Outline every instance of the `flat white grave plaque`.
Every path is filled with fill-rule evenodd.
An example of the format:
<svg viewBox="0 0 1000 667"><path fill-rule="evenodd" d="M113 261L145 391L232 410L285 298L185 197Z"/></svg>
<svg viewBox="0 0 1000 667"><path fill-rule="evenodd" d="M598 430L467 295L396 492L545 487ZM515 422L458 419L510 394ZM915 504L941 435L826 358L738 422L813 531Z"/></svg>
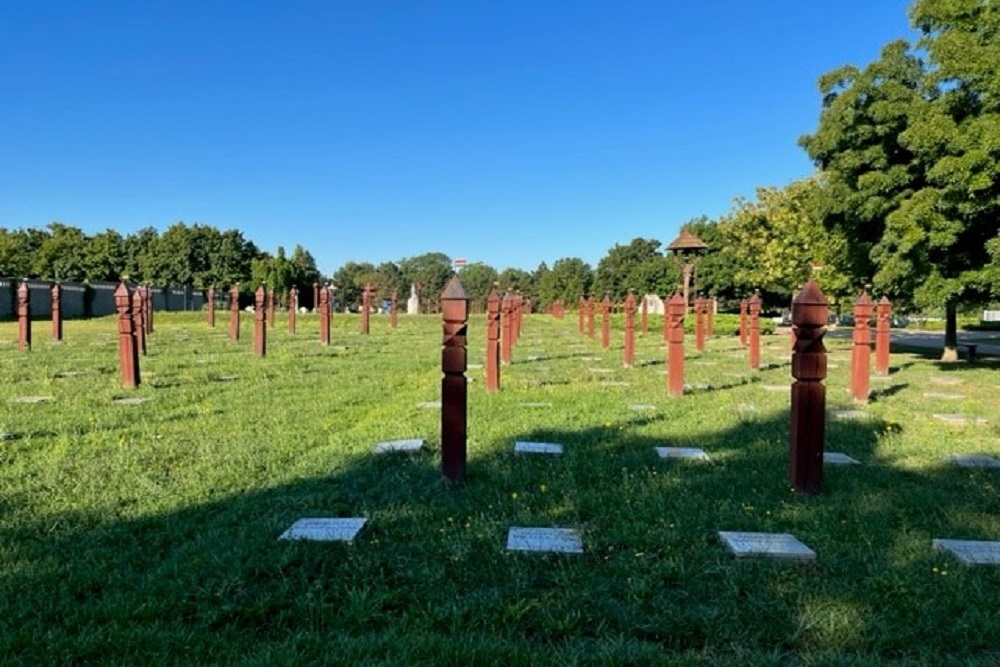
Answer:
<svg viewBox="0 0 1000 667"><path fill-rule="evenodd" d="M718 365L718 362L713 361L699 360L694 362L695 365L708 366L714 366Z"/></svg>
<svg viewBox="0 0 1000 667"><path fill-rule="evenodd" d="M591 367L590 372L597 374L602 374L611 373L613 369L603 368L592 368Z"/></svg>
<svg viewBox="0 0 1000 667"><path fill-rule="evenodd" d="M537 409L550 408L554 405L550 402L526 402L520 404L521 407L526 408Z"/></svg>
<svg viewBox="0 0 1000 667"><path fill-rule="evenodd" d="M138 405L144 403L150 399L141 397L125 397L113 399L113 403L120 405Z"/></svg>
<svg viewBox="0 0 1000 667"><path fill-rule="evenodd" d="M790 389L790 385L784 385L764 384L760 387L765 391L774 392L788 392Z"/></svg>
<svg viewBox="0 0 1000 667"><path fill-rule="evenodd" d="M964 381L958 378L942 377L933 377L929 379L932 383L945 386L955 386L960 384Z"/></svg>
<svg viewBox="0 0 1000 667"><path fill-rule="evenodd" d="M973 417L965 414L948 414L936 413L931 415L938 420L953 424L964 424L968 423L981 424L987 424L987 419Z"/></svg>
<svg viewBox="0 0 1000 667"><path fill-rule="evenodd" d="M816 556L815 552L790 534L784 533L728 532L719 530L719 537L737 558L760 557L778 559L808 561L815 560Z"/></svg>
<svg viewBox="0 0 1000 667"><path fill-rule="evenodd" d="M592 356L583 356L578 358L582 361L600 361L601 359L600 357Z"/></svg>
<svg viewBox="0 0 1000 667"><path fill-rule="evenodd" d="M947 551L951 553L965 565L1000 565L1000 541L979 541L944 539L933 539L932 544L934 549L940 551Z"/></svg>
<svg viewBox="0 0 1000 667"><path fill-rule="evenodd" d="M54 400L53 396L24 396L12 399L12 402L18 403L31 404L46 403Z"/></svg>
<svg viewBox="0 0 1000 667"><path fill-rule="evenodd" d="M834 418L841 420L858 420L867 418L867 413L859 410L852 410L849 409L845 410L831 410L830 413Z"/></svg>
<svg viewBox="0 0 1000 667"><path fill-rule="evenodd" d="M954 464L960 467L1000 468L1000 460L990 456L984 455L955 455L950 457L950 461Z"/></svg>
<svg viewBox="0 0 1000 667"><path fill-rule="evenodd" d="M526 357L526 361L531 362L535 362L542 361L548 359L548 357L544 355L532 355Z"/></svg>
<svg viewBox="0 0 1000 667"><path fill-rule="evenodd" d="M483 368L483 364L477 363L471 363L473 364L468 364L467 367L470 370L476 370L481 369Z"/></svg>
<svg viewBox="0 0 1000 667"><path fill-rule="evenodd" d="M656 410L657 405L647 404L628 404L628 409L632 411L649 411Z"/></svg>
<svg viewBox="0 0 1000 667"><path fill-rule="evenodd" d="M629 386L630 382L620 381L602 381L599 386L606 387L625 387Z"/></svg>
<svg viewBox="0 0 1000 667"><path fill-rule="evenodd" d="M367 522L366 518L304 518L296 521L280 536L278 540L340 541L353 541L357 535Z"/></svg>
<svg viewBox="0 0 1000 667"><path fill-rule="evenodd" d="M583 553L582 541L577 531L572 529L511 527L509 530L506 548L512 551L529 551L571 553Z"/></svg>
<svg viewBox="0 0 1000 667"><path fill-rule="evenodd" d="M847 454L840 452L823 452L823 461L825 464L836 465L859 465L860 462Z"/></svg>
<svg viewBox="0 0 1000 667"><path fill-rule="evenodd" d="M684 459L708 461L709 457L705 451L699 448L689 447L655 447L657 453L661 458L670 459Z"/></svg>
<svg viewBox="0 0 1000 667"><path fill-rule="evenodd" d="M563 445L552 443L533 442L525 441L517 441L515 444L515 453L545 454L550 455L559 455L563 454Z"/></svg>
<svg viewBox="0 0 1000 667"><path fill-rule="evenodd" d="M441 401L424 401L416 403L416 407L420 409L441 409Z"/></svg>
<svg viewBox="0 0 1000 667"><path fill-rule="evenodd" d="M924 398L938 399L945 400L956 400L961 399L966 397L962 394L949 393L941 392L926 392L922 394Z"/></svg>
<svg viewBox="0 0 1000 667"><path fill-rule="evenodd" d="M405 452L410 453L420 451L425 443L422 439L402 439L400 440L386 441L378 443L373 449L373 453L378 454L382 454L394 452Z"/></svg>

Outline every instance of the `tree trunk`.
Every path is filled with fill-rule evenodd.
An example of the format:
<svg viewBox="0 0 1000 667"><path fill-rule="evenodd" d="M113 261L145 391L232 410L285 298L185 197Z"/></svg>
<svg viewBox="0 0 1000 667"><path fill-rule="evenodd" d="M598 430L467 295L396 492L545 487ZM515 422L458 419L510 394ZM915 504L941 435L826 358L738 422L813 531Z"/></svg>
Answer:
<svg viewBox="0 0 1000 667"><path fill-rule="evenodd" d="M945 306L945 328L944 347L941 359L944 362L955 362L959 360L957 349L957 315L955 302L949 300Z"/></svg>

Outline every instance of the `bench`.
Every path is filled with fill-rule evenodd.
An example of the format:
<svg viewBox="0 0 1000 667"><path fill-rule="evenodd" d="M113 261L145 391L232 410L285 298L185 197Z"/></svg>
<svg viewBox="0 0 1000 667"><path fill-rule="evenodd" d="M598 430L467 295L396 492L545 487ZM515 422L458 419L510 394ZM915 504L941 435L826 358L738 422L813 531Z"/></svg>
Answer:
<svg viewBox="0 0 1000 667"><path fill-rule="evenodd" d="M967 348L967 359L971 361L977 358L977 353L978 343L957 343L956 346L958 348Z"/></svg>

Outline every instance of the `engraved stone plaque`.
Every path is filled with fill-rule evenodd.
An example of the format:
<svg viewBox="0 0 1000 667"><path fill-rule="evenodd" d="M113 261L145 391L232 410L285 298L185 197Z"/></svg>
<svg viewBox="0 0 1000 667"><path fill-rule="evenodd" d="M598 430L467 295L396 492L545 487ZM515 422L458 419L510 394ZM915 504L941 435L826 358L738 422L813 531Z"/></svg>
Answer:
<svg viewBox="0 0 1000 667"><path fill-rule="evenodd" d="M142 397L123 397L113 399L112 402L119 405L138 405L144 403L150 399Z"/></svg>
<svg viewBox="0 0 1000 667"><path fill-rule="evenodd" d="M969 423L978 424L986 424L987 420L982 418L978 418L963 414L948 414L936 413L931 415L938 420L953 424L965 424Z"/></svg>
<svg viewBox="0 0 1000 667"><path fill-rule="evenodd" d="M382 454L394 452L405 452L410 453L419 451L423 448L424 442L422 439L403 439L399 440L379 442L373 449L373 453L378 454Z"/></svg>
<svg viewBox="0 0 1000 667"><path fill-rule="evenodd" d="M689 447L655 447L657 453L661 458L672 459L682 459L708 461L709 457L705 451L699 448Z"/></svg>
<svg viewBox="0 0 1000 667"><path fill-rule="evenodd" d="M867 418L867 413L859 410L852 410L849 409L845 410L831 410L830 413L834 418L842 420L858 420Z"/></svg>
<svg viewBox="0 0 1000 667"><path fill-rule="evenodd" d="M950 457L950 461L954 464L960 467L1000 468L1000 460L990 456L984 455L956 455Z"/></svg>
<svg viewBox="0 0 1000 667"><path fill-rule="evenodd" d="M424 401L416 403L416 407L420 409L441 409L441 401Z"/></svg>
<svg viewBox="0 0 1000 667"><path fill-rule="evenodd" d="M860 465L859 461L842 452L823 452L823 463L831 465Z"/></svg>
<svg viewBox="0 0 1000 667"><path fill-rule="evenodd" d="M510 527L506 547L510 551L529 551L567 553L583 553L582 541L577 531L571 529Z"/></svg>
<svg viewBox="0 0 1000 667"><path fill-rule="evenodd" d="M339 541L353 541L357 535L366 523L367 519L363 518L304 518L296 521L280 536L279 540Z"/></svg>
<svg viewBox="0 0 1000 667"><path fill-rule="evenodd" d="M804 561L816 560L816 553L789 533L780 533L732 532L718 531L719 538L733 553L738 558L758 557Z"/></svg>
<svg viewBox="0 0 1000 667"><path fill-rule="evenodd" d="M1000 565L1000 541L979 541L944 539L933 539L932 544L934 549L940 551L947 551L951 553L965 565Z"/></svg>
<svg viewBox="0 0 1000 667"><path fill-rule="evenodd" d="M523 441L517 441L515 444L515 453L521 453L544 454L553 455L561 455L563 452L563 446L560 444Z"/></svg>

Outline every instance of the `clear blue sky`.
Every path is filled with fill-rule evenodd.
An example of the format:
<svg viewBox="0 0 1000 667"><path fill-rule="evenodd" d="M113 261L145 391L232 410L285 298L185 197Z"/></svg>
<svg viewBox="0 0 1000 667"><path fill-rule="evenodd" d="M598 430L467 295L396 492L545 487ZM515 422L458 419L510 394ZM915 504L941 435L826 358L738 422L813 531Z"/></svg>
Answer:
<svg viewBox="0 0 1000 667"><path fill-rule="evenodd" d="M125 234L149 225L161 230L178 221L238 229L265 250L304 244L326 274L350 259L380 262L435 251L493 265L528 269L564 257L580 257L594 265L612 246L641 236L669 243L685 220L728 212L735 196L752 196L756 186L786 184L813 171L796 138L815 129L821 104L816 83L820 74L844 64L866 65L892 39L910 36L904 0L618 0L278 1L165 0L61 2L5 0L0 9L0 227L42 227L54 220L94 233L110 227Z"/></svg>

